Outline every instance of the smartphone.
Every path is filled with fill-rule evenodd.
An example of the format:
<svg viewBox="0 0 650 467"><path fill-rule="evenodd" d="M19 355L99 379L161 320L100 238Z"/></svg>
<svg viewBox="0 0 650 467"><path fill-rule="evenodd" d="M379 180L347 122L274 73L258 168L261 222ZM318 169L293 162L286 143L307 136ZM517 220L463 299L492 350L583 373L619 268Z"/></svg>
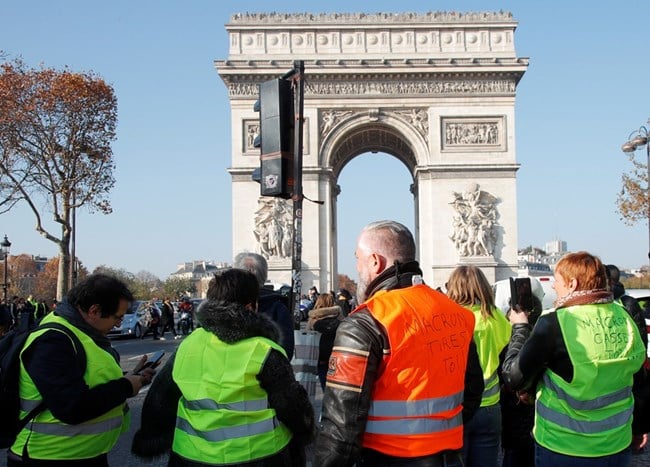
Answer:
<svg viewBox="0 0 650 467"><path fill-rule="evenodd" d="M147 360L143 366L136 374L137 374L141 373L144 369L149 368L155 368L159 365L161 360L165 353L164 351L157 351L150 357Z"/></svg>
<svg viewBox="0 0 650 467"><path fill-rule="evenodd" d="M527 278L510 278L511 308L517 312L520 311L525 311L529 312L533 310L533 303L532 290L530 278L526 277ZM515 309L515 305L519 305L519 310Z"/></svg>

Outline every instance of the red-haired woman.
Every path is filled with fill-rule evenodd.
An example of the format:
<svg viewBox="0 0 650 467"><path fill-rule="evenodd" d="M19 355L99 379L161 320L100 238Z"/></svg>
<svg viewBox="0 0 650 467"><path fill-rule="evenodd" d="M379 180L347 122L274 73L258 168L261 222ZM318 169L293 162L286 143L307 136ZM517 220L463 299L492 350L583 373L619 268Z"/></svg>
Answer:
<svg viewBox="0 0 650 467"><path fill-rule="evenodd" d="M624 308L616 303L608 290L605 268L599 258L586 252L566 254L556 265L554 287L557 293L556 308L541 315L532 331L525 313L510 313L510 320L513 325L512 335L503 365L503 377L511 388L533 391L536 385L535 427L535 466L621 466L630 464L634 399L632 391L634 374L640 370L645 358L645 350L637 327Z"/></svg>

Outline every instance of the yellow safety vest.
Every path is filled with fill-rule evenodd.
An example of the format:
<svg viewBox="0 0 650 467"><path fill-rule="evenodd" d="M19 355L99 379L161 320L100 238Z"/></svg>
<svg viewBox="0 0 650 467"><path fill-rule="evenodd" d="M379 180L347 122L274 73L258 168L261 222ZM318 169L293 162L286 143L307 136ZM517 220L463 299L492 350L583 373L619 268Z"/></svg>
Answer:
<svg viewBox="0 0 650 467"><path fill-rule="evenodd" d="M257 378L270 351L274 349L286 355L280 345L264 337L252 337L229 345L207 330L200 328L187 337L179 347L174 361L173 378L182 393L177 410L177 418L172 449L178 455L188 460L215 465L240 463L268 457L279 452L288 444L292 437L290 430L278 420L274 409L269 406L267 394L262 388Z"/></svg>
<svg viewBox="0 0 650 467"><path fill-rule="evenodd" d="M481 367L483 372L484 384L484 390L480 407L485 407L494 405L499 402L500 390L498 375L497 371L499 367L499 356L503 349L508 345L510 338L512 329L511 325L504 315L496 308L492 308L492 316L486 319L481 316L480 305L474 305L468 307L474 314L476 322L473 334Z"/></svg>
<svg viewBox="0 0 650 467"><path fill-rule="evenodd" d="M574 371L573 380L568 382L547 368L537 390L535 423L533 434L539 444L552 451L571 456L588 457L600 457L617 453L629 447L632 435L631 428L634 399L632 393L633 376L641 367L645 358L645 350L636 326L622 306L613 304L581 305L557 309L556 314Z"/></svg>
<svg viewBox="0 0 650 467"><path fill-rule="evenodd" d="M20 457L26 444L29 457L33 459L50 460L72 460L93 458L110 451L116 443L120 434L128 429L130 420L127 403L122 403L98 417L76 425L67 424L55 418L47 408L33 419L19 434L10 450ZM51 313L42 319L42 323L55 322L65 326L78 337L86 354L87 364L83 379L90 388L123 377L121 368L112 355L101 348L87 335L62 318ZM21 361L19 380L20 410L20 418L24 417L31 410L42 402L42 397ZM27 339L21 354L41 335L46 332L63 332L55 329L37 329Z"/></svg>

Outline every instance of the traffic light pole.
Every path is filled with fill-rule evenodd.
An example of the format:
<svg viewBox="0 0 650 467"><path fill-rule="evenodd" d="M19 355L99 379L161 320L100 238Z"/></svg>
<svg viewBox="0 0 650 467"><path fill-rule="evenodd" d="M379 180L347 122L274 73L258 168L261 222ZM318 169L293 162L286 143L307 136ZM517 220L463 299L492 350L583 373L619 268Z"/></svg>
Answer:
<svg viewBox="0 0 650 467"><path fill-rule="evenodd" d="M295 94L295 109L294 113L295 119L293 174L294 180L294 186L292 198L293 202L293 225L294 229L293 236L292 261L292 293L294 324L296 330L300 330L301 314L300 308L302 284L301 270L302 260L302 230L303 196L302 176L303 162L304 87L304 60L294 62L294 68L291 72L293 83L297 88Z"/></svg>

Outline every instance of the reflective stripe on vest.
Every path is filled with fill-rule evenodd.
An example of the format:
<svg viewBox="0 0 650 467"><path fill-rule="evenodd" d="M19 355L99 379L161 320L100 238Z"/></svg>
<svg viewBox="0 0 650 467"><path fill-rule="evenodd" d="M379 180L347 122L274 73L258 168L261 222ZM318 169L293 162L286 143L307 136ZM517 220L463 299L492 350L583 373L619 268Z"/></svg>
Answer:
<svg viewBox="0 0 650 467"><path fill-rule="evenodd" d="M454 409L463 403L463 392L458 392L450 396L410 401L382 401L372 400L368 415L375 417L401 417L405 418L418 416L423 417L430 416L434 416L439 413Z"/></svg>
<svg viewBox="0 0 650 467"><path fill-rule="evenodd" d="M463 440L462 425L462 405L465 373L469 346L473 335L474 316L470 311L456 304L444 295L423 284L400 289L378 292L354 312L366 310L385 328L388 343L378 377L374 384L368 418L362 443L364 447L395 457L419 457L450 449L461 449Z"/></svg>
<svg viewBox="0 0 650 467"><path fill-rule="evenodd" d="M183 398L183 405L189 410L222 410L222 409L238 411L253 411L264 410L269 407L267 398L256 400L237 402L233 402L222 404L210 399L206 399L189 401Z"/></svg>
<svg viewBox="0 0 650 467"><path fill-rule="evenodd" d="M11 448L12 452L21 455L25 446L30 456L35 459L65 461L92 458L108 452L116 443L121 432L128 428L128 406L124 402L93 419L74 425L67 424L57 419L47 408L39 414L20 432ZM55 322L67 327L79 340L86 355L86 369L83 377L86 384L91 388L123 377L120 366L111 354L98 346L90 337L59 316L51 313L43 318L42 323ZM28 412L42 401L42 397L21 361L19 381L20 403L20 416L24 417ZM39 336L46 332L64 332L56 329L37 329L28 338L22 351L24 352Z"/></svg>
<svg viewBox="0 0 650 467"><path fill-rule="evenodd" d="M622 426L629 422L633 412L633 408L629 407L628 409L599 421L581 420L575 420L566 415L546 406L542 403L539 403L537 409L540 416L552 422L578 433L588 434L592 434ZM545 385L550 389L556 392L558 399L565 401L569 406L576 410L585 411L602 409L614 403L630 398L632 394L631 387L625 387L619 390L609 394L603 395L591 400L580 401L573 398L551 380L551 378L545 373L543 379Z"/></svg>
<svg viewBox="0 0 650 467"><path fill-rule="evenodd" d="M448 419L435 419L427 418L388 420L372 420L367 422L366 428L366 432L375 434L386 435L424 435L447 431L454 428L458 428L462 426L462 415L458 414Z"/></svg>
<svg viewBox="0 0 650 467"><path fill-rule="evenodd" d="M262 337L252 337L228 344L201 327L187 337L179 347L174 363L172 375L182 394L178 405L172 450L181 457L191 461L214 465L246 463L271 456L282 450L291 440L291 431L277 419L274 409L269 406L266 392L261 386L257 378L270 352L274 349L285 355L283 350L277 343Z"/></svg>
<svg viewBox="0 0 650 467"><path fill-rule="evenodd" d="M121 428L122 424L122 417L121 416L95 422L87 422L75 425L44 423L33 423L29 425L33 433L38 433L66 437L81 435L90 435L101 434L116 429Z"/></svg>
<svg viewBox="0 0 650 467"><path fill-rule="evenodd" d="M533 433L536 441L545 448L565 455L581 457L601 457L617 453L629 447L632 432L631 428L634 400L631 389L634 375L641 367L645 358L645 350L636 326L624 308L615 303L580 305L554 310L573 370L573 375L570 383L547 368L538 386L536 401L536 413Z"/></svg>
<svg viewBox="0 0 650 467"><path fill-rule="evenodd" d="M234 426L219 428L209 431L200 431L195 429L188 421L178 417L176 423L176 428L192 436L196 436L210 442L220 442L267 433L270 433L280 425L279 421L275 417L271 419L262 420L262 421L240 426Z"/></svg>
<svg viewBox="0 0 650 467"><path fill-rule="evenodd" d="M500 387L498 383L498 376L495 371L489 378L484 380L484 391L481 398L485 399L500 393Z"/></svg>
<svg viewBox="0 0 650 467"><path fill-rule="evenodd" d="M370 406L369 417L392 417L392 420L369 419L366 426L366 432L371 433L388 435L425 434L448 430L462 425L462 418L460 414L449 419L441 419L426 418L454 409L463 403L463 393L459 392L451 396L412 401L373 401ZM413 417L426 417L424 418L411 418Z"/></svg>

